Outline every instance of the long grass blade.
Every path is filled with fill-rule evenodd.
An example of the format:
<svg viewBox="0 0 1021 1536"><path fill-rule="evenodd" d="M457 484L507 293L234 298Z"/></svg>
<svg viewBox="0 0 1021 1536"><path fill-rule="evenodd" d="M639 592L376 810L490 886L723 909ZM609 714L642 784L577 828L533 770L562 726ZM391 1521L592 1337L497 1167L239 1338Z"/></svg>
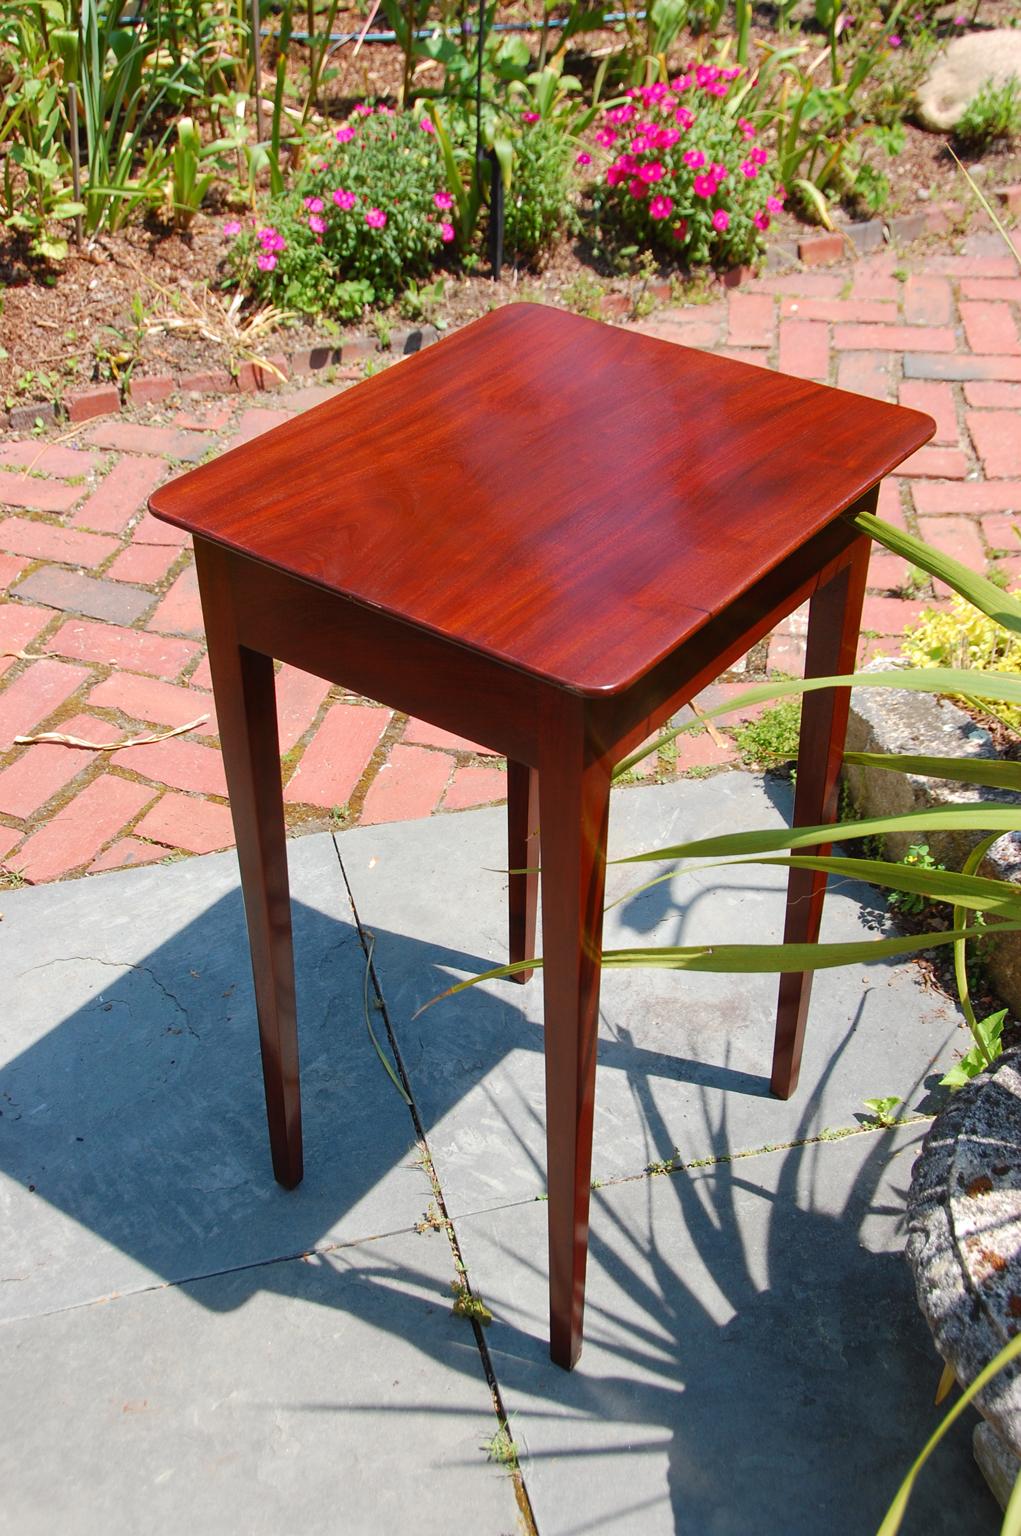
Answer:
<svg viewBox="0 0 1021 1536"><path fill-rule="evenodd" d="M843 761L847 765L903 773L917 776L951 780L980 786L1021 792L1021 763L994 759L955 757L937 757L895 754L845 752Z"/></svg>
<svg viewBox="0 0 1021 1536"><path fill-rule="evenodd" d="M886 548L910 561L931 575L945 582L987 616L1010 631L1021 634L1021 603L988 580L952 557L866 511L862 511L853 518L854 524ZM957 691L971 692L967 686Z"/></svg>

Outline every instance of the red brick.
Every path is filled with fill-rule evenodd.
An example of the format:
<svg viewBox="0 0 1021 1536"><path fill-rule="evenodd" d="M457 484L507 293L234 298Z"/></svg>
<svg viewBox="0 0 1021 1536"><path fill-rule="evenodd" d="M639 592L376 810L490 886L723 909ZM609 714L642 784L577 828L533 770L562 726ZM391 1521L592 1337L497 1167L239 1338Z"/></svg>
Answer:
<svg viewBox="0 0 1021 1536"><path fill-rule="evenodd" d="M297 413L310 409L343 393L347 386L340 384L326 385L312 384L300 389L292 391L287 395L287 408ZM360 371L354 376L361 377Z"/></svg>
<svg viewBox="0 0 1021 1536"><path fill-rule="evenodd" d="M199 411L193 412L181 411L176 413L172 419L172 425L194 431L205 432L214 432L221 431L230 424L234 408L229 405L210 405Z"/></svg>
<svg viewBox="0 0 1021 1536"><path fill-rule="evenodd" d="M197 668L192 672L188 681L190 685L201 690L212 690L212 679L207 655L203 655L202 659Z"/></svg>
<svg viewBox="0 0 1021 1536"><path fill-rule="evenodd" d="M203 637L204 631L195 565L188 565L179 574L147 622L145 628L157 632Z"/></svg>
<svg viewBox="0 0 1021 1536"><path fill-rule="evenodd" d="M878 516L898 527L907 530L907 525L902 506L900 491L900 483L896 477L890 476L881 482L878 505Z"/></svg>
<svg viewBox="0 0 1021 1536"><path fill-rule="evenodd" d="M197 731L204 735L215 735L217 731L214 701L211 695L192 688L166 683L131 673L117 671L97 685L90 693L88 702L92 706L117 710L130 720L148 724L178 727L189 723L204 715L210 716Z"/></svg>
<svg viewBox="0 0 1021 1536"><path fill-rule="evenodd" d="M966 416L968 428L987 475L994 478L1021 476L1021 414L1015 411L967 411Z"/></svg>
<svg viewBox="0 0 1021 1536"><path fill-rule="evenodd" d="M1014 556L1000 558L993 563L993 568L1007 578L1008 590L1015 592L1021 584L1021 554Z"/></svg>
<svg viewBox="0 0 1021 1536"><path fill-rule="evenodd" d="M946 278L912 274L903 285L902 303L904 320L909 324L924 326L943 326L953 323L953 295L950 283Z"/></svg>
<svg viewBox="0 0 1021 1536"><path fill-rule="evenodd" d="M770 672L776 671L798 676L803 675L806 652L806 643L804 638L774 631L769 638L767 660L767 665Z"/></svg>
<svg viewBox="0 0 1021 1536"><path fill-rule="evenodd" d="M93 859L103 846L138 815L155 793L152 788L111 774L104 774L90 784L44 826L29 837L9 863L32 883L50 880L72 872Z"/></svg>
<svg viewBox="0 0 1021 1536"><path fill-rule="evenodd" d="M785 319L780 321L778 367L780 372L802 378L825 382L828 376L829 362L828 330L826 325L810 320Z"/></svg>
<svg viewBox="0 0 1021 1536"><path fill-rule="evenodd" d="M149 586L159 582L179 557L179 549L165 545L149 545L132 543L117 556L113 562L103 573L106 578Z"/></svg>
<svg viewBox="0 0 1021 1536"><path fill-rule="evenodd" d="M65 747L57 744L41 743L24 747L21 756L0 773L0 812L26 820L89 766L98 754L90 750ZM63 732L67 728L62 721L60 728Z"/></svg>
<svg viewBox="0 0 1021 1536"><path fill-rule="evenodd" d="M0 445L0 465L69 478L83 476L95 470L101 461L101 455L56 443L44 443L34 440L12 441Z"/></svg>
<svg viewBox="0 0 1021 1536"><path fill-rule="evenodd" d="M44 608L22 603L6 602L0 604L0 651L24 650L55 616L52 612ZM14 664L14 657L0 658L0 673Z"/></svg>
<svg viewBox="0 0 1021 1536"><path fill-rule="evenodd" d="M991 278L1009 278L1017 276L1017 265L1008 257L979 257L969 254L964 255L933 257L927 263L930 271L944 274L954 278L966 279Z"/></svg>
<svg viewBox="0 0 1021 1536"><path fill-rule="evenodd" d="M638 322L626 328L638 333L676 344L701 349L713 349L719 339L720 322L699 317L680 321L668 316L652 320Z"/></svg>
<svg viewBox="0 0 1021 1536"><path fill-rule="evenodd" d="M102 385L94 388L73 392L65 396L65 402L70 420L75 423L82 422L100 416L120 411L120 399L118 389L112 385Z"/></svg>
<svg viewBox="0 0 1021 1536"><path fill-rule="evenodd" d="M334 703L308 746L284 790L284 800L288 803L305 803L323 807L341 806L350 799L390 719L391 712L383 708Z"/></svg>
<svg viewBox="0 0 1021 1536"><path fill-rule="evenodd" d="M482 805L487 805L506 798L507 792L506 771L484 767L469 766L455 769L454 777L443 798L442 810L460 810Z"/></svg>
<svg viewBox="0 0 1021 1536"><path fill-rule="evenodd" d="M13 553L80 566L94 566L114 552L118 544L113 538L59 527L18 517L9 517L0 522L0 546Z"/></svg>
<svg viewBox="0 0 1021 1536"><path fill-rule="evenodd" d="M388 822L417 819L429 815L436 807L455 765L454 757L418 747L397 745L392 750L387 761L374 778L365 797L360 818L361 824L372 825Z"/></svg>
<svg viewBox="0 0 1021 1536"><path fill-rule="evenodd" d="M1021 301L1021 276L1012 278L967 278L962 280L959 285L960 296L965 299L993 302L997 301L1016 302Z"/></svg>
<svg viewBox="0 0 1021 1536"><path fill-rule="evenodd" d="M91 675L86 668L66 665L47 658L32 663L0 692L0 752L9 749L15 735L28 733L43 726L46 719L76 691Z"/></svg>
<svg viewBox="0 0 1021 1536"><path fill-rule="evenodd" d="M893 393L893 355L888 352L864 352L850 354L840 357L838 367L838 386L843 389L880 400L891 400Z"/></svg>
<svg viewBox="0 0 1021 1536"><path fill-rule="evenodd" d="M328 681L284 663L276 675L276 697L281 754L288 753L311 725L332 687Z"/></svg>
<svg viewBox="0 0 1021 1536"><path fill-rule="evenodd" d="M1001 408L1021 410L1021 384L977 381L964 383L964 393L966 402L973 407L986 408Z"/></svg>
<svg viewBox="0 0 1021 1536"><path fill-rule="evenodd" d="M46 512L64 513L83 496L83 487L67 485L59 481L46 480L13 471L0 470L0 503L7 506Z"/></svg>
<svg viewBox="0 0 1021 1536"><path fill-rule="evenodd" d="M155 518L146 510L133 531L133 543L140 545L156 545L167 546L179 550L190 542L190 536L187 531Z"/></svg>
<svg viewBox="0 0 1021 1536"><path fill-rule="evenodd" d="M478 753L491 753L493 749L487 748L466 738L414 717L410 717L405 727L403 738L404 742L459 751Z"/></svg>
<svg viewBox="0 0 1021 1536"><path fill-rule="evenodd" d="M111 754L111 763L159 783L183 790L226 797L227 789L221 756L218 750L184 737L175 737L160 742L131 748Z"/></svg>
<svg viewBox="0 0 1021 1536"><path fill-rule="evenodd" d="M766 294L735 292L730 296L728 338L730 345L752 347L768 347L772 345L774 333L774 302L772 297Z"/></svg>
<svg viewBox="0 0 1021 1536"><path fill-rule="evenodd" d="M767 369L770 367L767 351L725 346L714 347L715 355L728 358L734 361L761 368Z"/></svg>
<svg viewBox="0 0 1021 1536"><path fill-rule="evenodd" d="M996 189L996 196L1005 206L1008 213L1015 217L1021 217L1021 185L1016 184Z"/></svg>
<svg viewBox="0 0 1021 1536"><path fill-rule="evenodd" d="M22 831L0 824L0 860L5 859L6 855L11 851L24 835Z"/></svg>
<svg viewBox="0 0 1021 1536"><path fill-rule="evenodd" d="M150 593L123 584L104 581L50 564L43 564L19 583L13 594L20 598L27 598L55 609L91 617L116 624L132 625L152 606L153 599Z"/></svg>
<svg viewBox="0 0 1021 1536"><path fill-rule="evenodd" d="M692 733L687 733L676 738L677 757L676 762L677 771L682 773L697 767L718 766L734 761L737 756L737 748L725 738L727 744L721 748L706 731Z"/></svg>
<svg viewBox="0 0 1021 1536"><path fill-rule="evenodd" d="M145 510L147 498L169 473L169 467L164 460L144 457L122 458L70 521L73 526L91 528L102 532L121 533L132 518Z"/></svg>
<svg viewBox="0 0 1021 1536"><path fill-rule="evenodd" d="M951 479L964 479L968 472L968 460L962 449L922 447L897 467L900 476Z"/></svg>
<svg viewBox="0 0 1021 1536"><path fill-rule="evenodd" d="M254 408L245 411L240 418L237 429L232 435L228 445L232 447L248 442L291 419L291 413L283 409L271 408Z"/></svg>
<svg viewBox="0 0 1021 1536"><path fill-rule="evenodd" d="M783 298L780 310L781 318L795 318L801 321L815 321L828 324L840 322L877 323L887 322L895 323L897 319L896 305L889 301L843 300L835 298L821 299Z"/></svg>
<svg viewBox="0 0 1021 1536"><path fill-rule="evenodd" d="M22 573L26 568L27 564L26 560L18 560L0 553L0 591L10 586Z"/></svg>
<svg viewBox="0 0 1021 1536"><path fill-rule="evenodd" d="M860 262L854 270L851 295L853 301L883 301L895 303L900 301L902 294L902 284L887 272L873 269L868 263Z"/></svg>
<svg viewBox="0 0 1021 1536"><path fill-rule="evenodd" d="M182 374L178 380L178 387L182 392L203 393L221 393L230 390L232 383L229 373L225 370L209 370Z"/></svg>
<svg viewBox="0 0 1021 1536"><path fill-rule="evenodd" d="M170 847L183 848L192 853L203 854L233 846L234 836L229 808L186 795L167 792L134 829L137 834Z"/></svg>
<svg viewBox="0 0 1021 1536"><path fill-rule="evenodd" d="M988 544L993 549L1004 549L1021 554L1021 542L1017 536L1021 531L1021 521L1018 517L1005 514L994 514L981 519L983 533Z"/></svg>
<svg viewBox="0 0 1021 1536"><path fill-rule="evenodd" d="M253 362L248 361L239 364L234 380L235 387L243 394L253 394L257 392L260 386L258 370Z"/></svg>
<svg viewBox="0 0 1021 1536"><path fill-rule="evenodd" d="M953 330L892 325L835 325L833 335L833 344L837 350L867 350L924 351L930 353L953 352L956 346Z"/></svg>
<svg viewBox="0 0 1021 1536"><path fill-rule="evenodd" d="M76 659L105 663L165 678L175 678L199 652L199 647L192 642L86 620L71 620L64 624L47 643L46 650Z"/></svg>
<svg viewBox="0 0 1021 1536"><path fill-rule="evenodd" d="M696 703L704 710L711 710L738 699L749 690L750 683L738 682L734 683L714 683L697 695ZM721 716L715 723L721 727L732 727L738 724L758 719L769 705L764 703L744 705ZM779 628L786 634L799 634L802 638L807 630L807 614L800 613L788 617ZM689 718L685 711L685 719Z"/></svg>
<svg viewBox="0 0 1021 1536"><path fill-rule="evenodd" d="M792 270L758 279L756 287L761 291L775 294L812 299L837 299L845 286L845 279L839 274Z"/></svg>
<svg viewBox="0 0 1021 1536"><path fill-rule="evenodd" d="M847 253L843 239L838 233L821 235L814 235L798 242L798 252L800 260L807 266L812 267L831 263L840 260Z"/></svg>
<svg viewBox="0 0 1021 1536"><path fill-rule="evenodd" d="M990 355L1004 353L1021 354L1021 346L1009 304L1002 302L961 301L960 310L969 348L974 352Z"/></svg>
<svg viewBox="0 0 1021 1536"><path fill-rule="evenodd" d="M166 848L142 842L133 837L125 837L117 840L93 861L89 866L88 873L96 873L151 863L166 857Z"/></svg>
<svg viewBox="0 0 1021 1536"><path fill-rule="evenodd" d="M897 598L866 595L861 624L862 630L874 630L884 636L898 636L902 634L905 625L917 619L925 608L933 606L920 601L908 601Z"/></svg>
<svg viewBox="0 0 1021 1536"><path fill-rule="evenodd" d="M913 494L916 510L920 513L950 513L1021 512L1021 482L1005 481L992 482L970 481L946 484L935 481L920 481L913 486Z"/></svg>
<svg viewBox="0 0 1021 1536"><path fill-rule="evenodd" d="M177 386L173 377L168 374L149 376L141 376L133 375L128 386L128 393L131 404L137 406L159 404L171 395Z"/></svg>
<svg viewBox="0 0 1021 1536"><path fill-rule="evenodd" d="M89 441L99 447L187 461L202 457L208 449L208 442L190 433L166 428L147 426L127 421L103 423L89 433Z"/></svg>
<svg viewBox="0 0 1021 1536"><path fill-rule="evenodd" d="M877 546L870 556L868 572L868 589L879 591L899 591L907 578L909 569L906 561Z"/></svg>
<svg viewBox="0 0 1021 1536"><path fill-rule="evenodd" d="M986 552L977 523L968 518L948 516L944 517L920 517L918 521L919 536L937 549L959 560L973 570L983 572L986 562ZM941 595L948 595L950 589L943 583L934 579L934 590Z"/></svg>
<svg viewBox="0 0 1021 1536"><path fill-rule="evenodd" d="M898 402L903 406L931 415L936 422L935 443L958 445L960 437L953 388L949 383L923 380L906 380L901 383Z"/></svg>

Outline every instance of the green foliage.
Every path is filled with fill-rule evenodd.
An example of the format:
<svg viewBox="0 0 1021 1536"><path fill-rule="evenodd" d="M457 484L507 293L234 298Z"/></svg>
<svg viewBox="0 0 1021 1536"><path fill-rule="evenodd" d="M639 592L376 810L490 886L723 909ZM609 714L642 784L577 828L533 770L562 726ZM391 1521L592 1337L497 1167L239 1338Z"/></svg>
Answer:
<svg viewBox="0 0 1021 1536"><path fill-rule="evenodd" d="M171 158L171 204L175 225L181 230L189 227L214 179L214 173L199 174L203 154L200 135L191 117L182 117L176 125L177 139Z"/></svg>
<svg viewBox="0 0 1021 1536"><path fill-rule="evenodd" d="M486 1326L492 1321L492 1313L480 1296L472 1292L469 1286L464 1281L453 1281L450 1285L455 1297L452 1307L452 1313L457 1316L466 1318Z"/></svg>
<svg viewBox="0 0 1021 1536"><path fill-rule="evenodd" d="M1015 675L1021 672L1021 634L1013 633L987 614L982 612L956 594L946 610L924 610L916 621L906 627L902 643L902 654L915 666L939 665L967 671ZM1000 703L995 710L1002 720L1015 729L1021 729L1021 709Z"/></svg>
<svg viewBox="0 0 1021 1536"><path fill-rule="evenodd" d="M898 1106L903 1102L900 1097L891 1095L882 1097L869 1098L862 1101L871 1114L876 1124L883 1128L890 1128L898 1122L895 1113Z"/></svg>
<svg viewBox="0 0 1021 1536"><path fill-rule="evenodd" d="M519 1460L517 1448L507 1426L501 1426L492 1437L482 1444L489 1460L513 1472L518 1470Z"/></svg>
<svg viewBox="0 0 1021 1536"><path fill-rule="evenodd" d="M556 120L541 120L527 126L514 142L510 193L505 200L505 246L508 254L533 260L549 249L573 221L574 211L573 145Z"/></svg>
<svg viewBox="0 0 1021 1536"><path fill-rule="evenodd" d="M1002 1053L1001 1037L1007 1013L1005 1008L981 1020L976 1020L973 1030L977 1041L940 1080L940 1085L955 1090L963 1086L975 1076L987 1070L991 1063Z"/></svg>
<svg viewBox="0 0 1021 1536"><path fill-rule="evenodd" d="M901 913L914 916L922 913L930 904L926 895L918 891L899 890L895 889L890 891L888 898L888 905ZM901 862L906 867L928 871L945 869L944 865L936 862L931 856L928 844L924 842L918 842L910 845Z"/></svg>
<svg viewBox="0 0 1021 1536"><path fill-rule="evenodd" d="M762 248L762 234L782 205L784 189L776 185L775 167L768 152L756 142L756 130L728 98L744 72L740 66L699 65L667 84L663 81L629 92L630 100L606 110L594 138L610 160L592 197L597 220L609 233L615 225L637 239L641 246L660 247L689 263L729 266L753 260Z"/></svg>
<svg viewBox="0 0 1021 1536"><path fill-rule="evenodd" d="M758 718L742 723L735 732L735 739L743 761L747 764L755 764L768 769L774 769L797 757L799 740L801 705L800 699L787 699L774 707L766 710Z"/></svg>
<svg viewBox="0 0 1021 1536"><path fill-rule="evenodd" d="M1016 76L1012 76L999 87L991 80L985 82L965 110L954 131L958 141L970 149L982 150L997 139L1012 138L1021 133L1021 85Z"/></svg>

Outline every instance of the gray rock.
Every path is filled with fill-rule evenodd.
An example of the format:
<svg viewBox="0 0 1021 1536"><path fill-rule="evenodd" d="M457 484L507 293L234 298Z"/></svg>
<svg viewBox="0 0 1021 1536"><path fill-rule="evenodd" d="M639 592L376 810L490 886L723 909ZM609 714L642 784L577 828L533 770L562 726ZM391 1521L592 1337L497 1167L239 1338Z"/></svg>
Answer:
<svg viewBox="0 0 1021 1536"><path fill-rule="evenodd" d="M975 1459L982 1472L991 1491L1002 1509L1006 1507L1021 1468L1021 1462L1002 1441L989 1424L983 1421L976 1425L973 1434L973 1446Z"/></svg>
<svg viewBox="0 0 1021 1536"><path fill-rule="evenodd" d="M955 39L938 59L918 90L917 118L923 127L936 131L948 131L957 125L967 106L987 80L1002 86L1012 75L1021 80L1021 32L1007 28L977 32Z"/></svg>
<svg viewBox="0 0 1021 1536"><path fill-rule="evenodd" d="M933 1123L914 1168L908 1203L907 1255L913 1270L919 1302L940 1353L966 1386L1016 1334L1021 1310L1021 1049L1006 1052L990 1073L981 1075L955 1094ZM1016 1363L1001 1371L973 1401L1011 1451L1021 1453L1021 1371Z"/></svg>

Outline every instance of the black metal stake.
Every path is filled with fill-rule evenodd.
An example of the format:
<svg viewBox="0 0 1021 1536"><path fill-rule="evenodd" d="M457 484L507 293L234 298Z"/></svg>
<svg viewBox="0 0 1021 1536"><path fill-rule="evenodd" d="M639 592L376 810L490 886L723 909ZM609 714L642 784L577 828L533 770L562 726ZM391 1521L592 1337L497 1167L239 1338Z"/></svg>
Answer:
<svg viewBox="0 0 1021 1536"><path fill-rule="evenodd" d="M502 176L495 150L484 152L482 138L482 96L486 0L479 0L475 94L476 117L475 178L476 195L481 203L484 189L483 162L489 160L489 208L488 249L493 280L499 280L502 271L504 228L504 204Z"/></svg>

